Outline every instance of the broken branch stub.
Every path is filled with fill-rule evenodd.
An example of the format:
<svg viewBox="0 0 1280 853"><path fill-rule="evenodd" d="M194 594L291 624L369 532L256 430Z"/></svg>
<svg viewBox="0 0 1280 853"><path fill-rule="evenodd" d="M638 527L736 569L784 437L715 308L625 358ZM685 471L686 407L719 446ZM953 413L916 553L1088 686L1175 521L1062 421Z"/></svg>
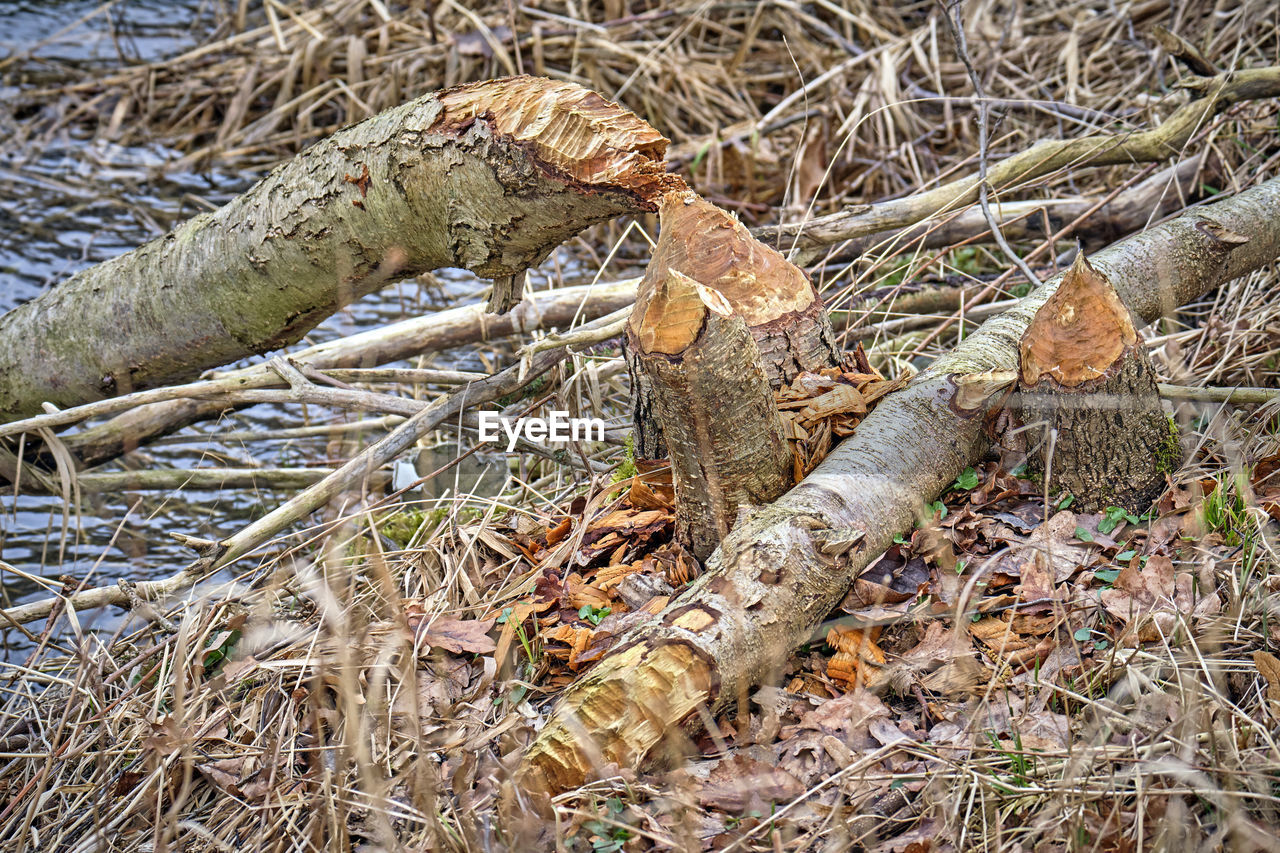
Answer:
<svg viewBox="0 0 1280 853"><path fill-rule="evenodd" d="M676 497L677 536L700 559L705 559L734 525L740 507L772 502L792 485L791 449L756 347L745 324L723 296L671 267L657 287L644 290L632 314L637 321L627 333L636 364L647 381L656 414L662 424L671 464Z"/></svg>
<svg viewBox="0 0 1280 853"><path fill-rule="evenodd" d="M746 325L757 347L761 366L772 389L790 383L800 372L818 370L838 364L838 351L822 299L805 273L771 248L756 240L738 220L688 189L666 192L659 204L661 232L640 286L637 305L665 282L672 269L721 294ZM656 420L647 380L633 365L637 454L644 458L661 458L665 453L662 436L663 425ZM641 317L636 311L629 322L630 330L638 336Z"/></svg>
<svg viewBox="0 0 1280 853"><path fill-rule="evenodd" d="M517 277L583 228L628 213L654 210L658 196L683 182L666 173L662 158L667 141L640 118L578 85L531 77L512 77L450 89L409 102L345 129L305 151L216 212L195 217L162 238L77 274L0 318L0 421L38 413L45 401L64 408L132 391L190 380L204 370L289 345L342 306L394 280L442 267L464 267L486 277Z"/></svg>
<svg viewBox="0 0 1280 853"><path fill-rule="evenodd" d="M1183 461L1175 425L1164 411L1150 358L1131 314L1108 277L1096 270L1080 252L1056 291L1037 312L1020 340L1019 406L1034 442L1032 457L1047 478L1052 493L1065 489L1089 512L1117 506L1142 513L1164 488L1164 476Z"/></svg>

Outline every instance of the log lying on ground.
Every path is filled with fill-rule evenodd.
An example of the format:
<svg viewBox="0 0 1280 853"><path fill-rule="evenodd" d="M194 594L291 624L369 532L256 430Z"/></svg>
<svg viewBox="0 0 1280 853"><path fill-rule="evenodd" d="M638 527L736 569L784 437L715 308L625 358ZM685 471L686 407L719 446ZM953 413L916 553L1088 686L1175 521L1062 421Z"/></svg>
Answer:
<svg viewBox="0 0 1280 853"><path fill-rule="evenodd" d="M720 293L747 327L754 339L765 375L773 389L788 383L800 372L836 365L838 354L821 296L804 272L750 234L749 230L732 216L689 190L668 192L660 202L661 233L641 282L637 303L647 301L656 289L666 285L669 271L675 270ZM656 418L645 375L632 363L636 452L643 459L657 459L667 455L660 421ZM642 336L640 313L634 311L629 326L631 340Z"/></svg>
<svg viewBox="0 0 1280 853"><path fill-rule="evenodd" d="M756 346L742 318L734 312L725 297L671 267L659 287L645 291L632 314L637 320L628 334L636 365L647 380L669 453L675 490L677 536L700 559L705 559L732 528L740 507L772 502L792 485L792 451Z"/></svg>
<svg viewBox="0 0 1280 853"><path fill-rule="evenodd" d="M991 202L991 209L1005 238L1010 242L1043 240L1054 233L1067 228L1073 236L1092 245L1105 245L1184 209L1189 198L1198 195L1199 184L1206 179L1197 156L1158 171L1130 187L1114 192L1114 197L1050 198ZM906 247L937 250L962 244L990 242L992 238L986 217L979 206L973 206L928 219L908 227L839 241L839 249L822 258L825 264L887 247ZM910 307L898 302L895 307L910 314L955 309L954 295L950 305ZM853 295L851 309L878 297L875 289ZM823 247L815 243L793 260L804 264ZM757 238L769 241L770 228L752 229Z"/></svg>
<svg viewBox="0 0 1280 853"><path fill-rule="evenodd" d="M1182 86L1192 91L1194 99L1178 109L1157 127L1143 132L1091 135L1069 140L1044 140L1001 161L991 164L987 174L988 184L998 192L1013 189L1065 167L1120 165L1157 161L1181 155L1189 139L1213 117L1232 104L1247 100L1280 97L1280 68L1275 66L1183 80ZM965 207L978 199L979 179L974 173L924 192L876 204L862 205L810 221L760 229L760 238L785 250L798 249L797 262L806 263L825 247L839 242L912 225L927 218Z"/></svg>
<svg viewBox="0 0 1280 853"><path fill-rule="evenodd" d="M501 316L487 315L483 306L470 305L404 321L301 350L289 356L293 362L320 370L388 364L415 356L545 328L569 326L576 319L589 322L633 303L639 280L633 279L599 285L569 287L530 295L511 311ZM60 438L86 467L109 461L156 438L196 422L216 418L229 408L222 401L185 399L146 404L92 427ZM232 371L218 372L217 377L242 379L246 387L272 372L265 363Z"/></svg>
<svg viewBox="0 0 1280 853"><path fill-rule="evenodd" d="M1039 309L1021 338L1017 406L1033 446L1031 455L1046 479L1051 495L1065 488L1085 511L1098 511L1114 505L1142 514L1164 488L1166 475L1182 465L1177 427L1163 409L1149 353L1128 309L1107 277L1096 271L1081 251L1055 292ZM1231 243L1232 234L1215 234L1225 244Z"/></svg>
<svg viewBox="0 0 1280 853"><path fill-rule="evenodd" d="M565 790L614 764L633 767L667 745L680 750L681 724L697 724L700 708L713 714L782 667L789 653L839 601L852 581L965 467L977 461L990 443L985 431L989 409L1004 396L1016 373L1019 340L1034 314L1056 289L1060 276L1035 291L1017 307L991 320L901 391L886 398L812 474L782 498L740 523L708 561L707 572L650 624L629 633L590 672L569 688L521 762L517 781L533 790ZM1098 253L1094 259L1138 317L1147 322L1216 285L1255 270L1280 255L1280 179L1274 179L1233 198L1193 211ZM1248 239L1242 246L1219 238L1211 222Z"/></svg>
<svg viewBox="0 0 1280 853"><path fill-rule="evenodd" d="M638 117L579 86L537 78L517 77L464 86L419 99L359 123L314 146L217 211L196 217L160 239L78 274L0 318L0 420L37 413L45 401L64 407L192 378L203 370L291 344L335 310L390 281L441 267L464 267L488 277L520 276L580 229L625 213L654 209L654 198L680 180L664 172L665 139Z"/></svg>

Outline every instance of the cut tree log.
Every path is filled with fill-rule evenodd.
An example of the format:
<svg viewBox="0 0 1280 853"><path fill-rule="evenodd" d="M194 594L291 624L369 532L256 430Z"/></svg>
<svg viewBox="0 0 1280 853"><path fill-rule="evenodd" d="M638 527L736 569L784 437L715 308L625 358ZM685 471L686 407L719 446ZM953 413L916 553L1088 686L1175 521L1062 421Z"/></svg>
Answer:
<svg viewBox="0 0 1280 853"><path fill-rule="evenodd" d="M772 389L787 384L801 371L814 371L837 364L838 353L823 301L806 274L771 248L758 241L737 219L687 189L665 193L659 207L661 231L640 286L636 304L650 300L655 289L666 285L669 270L675 270L720 293L745 324L755 342L763 369ZM638 371L631 353L627 354L632 372L637 457L654 460L667 455L662 436L663 424L657 419L644 371ZM629 339L642 337L640 313L632 312Z"/></svg>
<svg viewBox="0 0 1280 853"><path fill-rule="evenodd" d="M682 725L695 726L780 670L795 644L810 636L860 574L964 468L977 462L990 444L987 416L1015 379L1020 338L1037 310L1054 292L1062 276L1047 281L1012 310L991 319L899 392L888 396L816 470L783 497L740 522L707 562L707 571L652 622L627 633L593 669L568 688L519 765L518 783L529 790L562 791L614 766L633 767L659 752L684 750ZM1140 319L1148 321L1220 284L1257 269L1280 255L1280 179L1273 179L1232 198L1193 211L1099 252L1093 260ZM1220 227L1248 239L1242 244L1219 238Z"/></svg>
<svg viewBox="0 0 1280 853"><path fill-rule="evenodd" d="M676 499L677 538L700 560L705 559L732 528L740 508L772 502L792 485L792 451L756 346L742 318L735 313L724 296L671 267L658 287L647 288L635 305L628 343L639 371L645 376L669 452Z"/></svg>
<svg viewBox="0 0 1280 853"><path fill-rule="evenodd" d="M1065 488L1085 511L1100 511L1112 505L1143 513L1165 488L1165 475L1181 466L1182 456L1177 427L1162 405L1150 356L1128 310L1108 278L1092 267L1081 250L1054 293L1036 313L1021 339L1017 406L1033 443L1032 455L1052 495ZM1215 238L1229 245L1235 235L1218 232Z"/></svg>
<svg viewBox="0 0 1280 853"><path fill-rule="evenodd" d="M464 86L426 96L347 128L312 147L218 211L197 217L134 251L87 269L0 318L0 421L37 413L45 402L64 407L192 378L206 369L288 345L342 306L392 281L441 267L464 267L490 278L518 276L586 226L626 213L653 210L661 192L684 184L666 173L662 159L667 140L633 114L576 85L529 77L515 77Z"/></svg>
<svg viewBox="0 0 1280 853"><path fill-rule="evenodd" d="M806 273L757 239L734 217L687 189L665 193L659 204L661 232L640 285L638 303L649 292L666 283L668 270L676 270L721 294L746 325L755 340L767 378L774 389L789 383L798 373L836 365L838 353L822 299ZM639 319L633 312L631 325L637 331Z"/></svg>

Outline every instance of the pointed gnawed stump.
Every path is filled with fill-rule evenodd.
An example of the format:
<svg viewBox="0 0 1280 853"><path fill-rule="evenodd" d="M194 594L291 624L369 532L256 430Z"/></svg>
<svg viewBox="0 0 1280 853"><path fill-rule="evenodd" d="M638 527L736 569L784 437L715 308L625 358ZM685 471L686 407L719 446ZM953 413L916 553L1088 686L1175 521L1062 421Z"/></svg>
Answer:
<svg viewBox="0 0 1280 853"><path fill-rule="evenodd" d="M647 383L654 412L662 424L671 462L676 498L677 536L700 559L706 559L733 525L741 506L771 503L792 485L792 454L758 351L747 326L720 293L671 268L660 283L640 293L628 335L635 365Z"/></svg>
<svg viewBox="0 0 1280 853"><path fill-rule="evenodd" d="M790 383L800 371L815 371L838 364L839 355L823 301L806 274L776 251L755 239L734 217L687 189L666 192L659 205L661 232L640 287L637 304L667 280L668 271L675 270L721 294L746 325L760 355L760 364L772 389ZM657 421L644 379L633 367L637 454L649 459L664 456L662 432L665 426ZM633 332L638 328L638 311L630 319Z"/></svg>
<svg viewBox="0 0 1280 853"><path fill-rule="evenodd" d="M1020 402L1023 422L1030 426L1029 439L1037 444L1032 456L1049 480L1050 491L1067 490L1082 508L1093 511L1116 505L1137 512L1145 511L1164 488L1164 475L1183 461L1176 427L1162 407L1150 359L1129 311L1106 276L1090 265L1081 252L1057 289L1036 314L1020 342Z"/></svg>

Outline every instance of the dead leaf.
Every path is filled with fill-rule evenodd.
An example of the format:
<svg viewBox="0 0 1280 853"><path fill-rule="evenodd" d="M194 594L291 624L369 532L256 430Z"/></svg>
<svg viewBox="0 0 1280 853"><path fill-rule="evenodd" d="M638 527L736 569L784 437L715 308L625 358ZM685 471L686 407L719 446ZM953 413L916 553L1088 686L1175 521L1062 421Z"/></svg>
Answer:
<svg viewBox="0 0 1280 853"><path fill-rule="evenodd" d="M477 620L458 620L446 617L440 617L425 626L419 635L423 643L434 648L440 648L455 654L467 653L486 654L496 651L496 643L487 635L495 623L495 619Z"/></svg>
<svg viewBox="0 0 1280 853"><path fill-rule="evenodd" d="M1222 607L1216 592L1210 592L1199 600L1195 599L1194 580L1190 572L1176 573L1171 558L1163 555L1153 555L1147 558L1145 566L1134 560L1120 572L1112 589L1101 591L1101 600L1108 613L1127 624L1138 642L1154 641L1170 635L1181 614L1189 618L1214 614Z"/></svg>
<svg viewBox="0 0 1280 853"><path fill-rule="evenodd" d="M722 760L712 769L707 782L697 794L702 805L733 813L742 813L753 807L763 806L762 813L768 814L768 805L787 802L800 796L807 788L791 774L784 770L742 755L736 755L732 758Z"/></svg>
<svg viewBox="0 0 1280 853"><path fill-rule="evenodd" d="M554 527L547 530L546 537L547 546L550 547L559 543L569 532L572 526L572 520L567 517Z"/></svg>
<svg viewBox="0 0 1280 853"><path fill-rule="evenodd" d="M1254 664L1267 683L1266 697L1272 705L1273 717L1280 708L1280 659L1268 652L1258 651L1253 654Z"/></svg>

